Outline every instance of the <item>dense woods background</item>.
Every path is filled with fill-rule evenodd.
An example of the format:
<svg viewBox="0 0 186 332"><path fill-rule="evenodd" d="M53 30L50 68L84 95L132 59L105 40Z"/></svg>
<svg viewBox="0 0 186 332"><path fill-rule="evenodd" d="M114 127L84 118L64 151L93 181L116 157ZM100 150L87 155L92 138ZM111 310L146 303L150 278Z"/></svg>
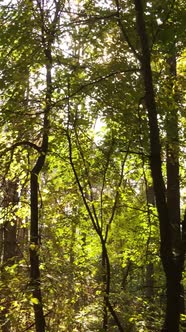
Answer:
<svg viewBox="0 0 186 332"><path fill-rule="evenodd" d="M186 246L185 181L186 120L185 105L186 38L185 33L186 12L184 0L147 1L143 0L35 0L7 0L0 3L0 156L1 160L0 177L0 252L1 261L0 298L0 324L2 332L46 331L55 332L117 331L124 332L177 332L186 330L184 287L186 283L184 264Z"/></svg>

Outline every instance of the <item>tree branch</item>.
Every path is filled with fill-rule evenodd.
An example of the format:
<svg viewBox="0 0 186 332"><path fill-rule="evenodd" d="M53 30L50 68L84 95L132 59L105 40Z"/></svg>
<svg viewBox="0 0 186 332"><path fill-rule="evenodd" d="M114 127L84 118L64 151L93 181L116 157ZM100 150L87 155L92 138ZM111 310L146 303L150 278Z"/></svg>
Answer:
<svg viewBox="0 0 186 332"><path fill-rule="evenodd" d="M121 8L119 4L119 0L115 0L117 11L117 15L116 13L118 24L118 25L121 31L125 41L126 41L129 47L130 48L137 59L140 60L141 58L140 54L138 53L132 44L129 38L123 25L120 13L120 10Z"/></svg>
<svg viewBox="0 0 186 332"><path fill-rule="evenodd" d="M34 143L27 141L20 141L22 142L17 142L12 145L9 147L5 149L1 152L0 153L0 157L1 157L6 153L10 151L14 151L14 149L20 146L28 146L36 150L40 153L41 153L41 147L40 147Z"/></svg>

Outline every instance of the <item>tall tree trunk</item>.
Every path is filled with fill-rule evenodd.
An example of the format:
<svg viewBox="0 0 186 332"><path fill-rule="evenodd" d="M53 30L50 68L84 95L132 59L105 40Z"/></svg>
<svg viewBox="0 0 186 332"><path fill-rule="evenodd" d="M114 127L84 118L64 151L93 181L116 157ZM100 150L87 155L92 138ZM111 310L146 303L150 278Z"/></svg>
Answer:
<svg viewBox="0 0 186 332"><path fill-rule="evenodd" d="M166 153L167 182L167 203L169 214L170 222L172 226L173 232L173 243L174 249L180 251L179 247L181 242L180 221L180 197L179 162L179 143L178 120L178 115L177 98L176 93L173 92L174 87L173 86L176 79L176 54L174 54L168 59L169 69L170 81L168 89L168 93L173 96L173 101L169 107L167 111L166 120L166 132L167 136Z"/></svg>
<svg viewBox="0 0 186 332"><path fill-rule="evenodd" d="M171 332L179 332L180 312L180 298L182 291L180 282L181 282L184 260L184 256L181 250L175 254L174 249L174 230L171 224L169 208L167 203L165 186L162 173L161 151L159 131L157 116L157 112L154 91L151 66L149 44L146 28L142 0L134 0L136 15L136 21L137 29L141 45L141 56L140 58L144 82L145 96L145 102L148 114L149 125L150 133L149 132L150 140L150 164L158 213L160 226L160 238L161 242L160 249L161 258L166 277L167 295L167 299L166 318L164 327L162 331Z"/></svg>
<svg viewBox="0 0 186 332"><path fill-rule="evenodd" d="M39 13L39 18L41 33L41 40L45 58L46 76L46 87L45 102L43 126L42 131L43 133L42 144L40 148L40 154L31 172L30 186L31 190L31 216L30 239L31 243L30 248L30 265L31 263L30 274L31 284L33 292L33 296L36 300L34 304L34 308L36 332L45 332L45 319L43 311L40 274L39 263L39 248L40 244L39 223L39 213L38 205L39 183L38 178L44 166L46 155L48 151L49 118L49 116L52 106L51 100L52 98L52 53L51 49L55 39L56 33L56 28L59 22L59 15L62 4L59 0L55 2L55 6L53 20L49 23L47 20L48 15L45 8L45 3L37 0L37 5Z"/></svg>
<svg viewBox="0 0 186 332"><path fill-rule="evenodd" d="M184 267L184 254L182 246L180 224L180 188L179 165L179 143L178 120L177 98L176 93L173 93L173 85L176 78L176 54L174 53L168 60L169 68L170 82L169 91L170 95L173 95L173 102L167 111L166 124L167 141L166 150L166 158L167 180L167 203L171 227L172 227L172 244L173 250L177 264L178 274L177 278L180 279L180 284L178 284L178 294L180 303L178 307L179 309L179 313L184 313L184 291L183 286L181 283L182 274ZM169 305L167 296L167 310L166 312L165 327L167 324L169 314L168 311ZM170 273L166 273L167 283L168 285L171 278L171 270ZM172 286L170 283L170 287Z"/></svg>
<svg viewBox="0 0 186 332"><path fill-rule="evenodd" d="M34 303L33 307L34 307L35 320L36 332L45 332L45 320L43 310L42 297L40 283L39 256L39 250L40 242L38 226L38 176L39 172L35 173L36 169L35 170L35 166L31 173L31 215L30 238L30 277L31 281L32 293L34 299ZM45 163L43 158L41 165L41 166ZM35 165L37 166L38 161Z"/></svg>
<svg viewBox="0 0 186 332"><path fill-rule="evenodd" d="M45 163L45 159L48 149L48 141L49 119L48 119L51 108L52 83L51 76L52 62L51 49L49 46L45 51L46 61L47 61L46 70L46 97L44 114L43 133L43 139L41 149L41 153L36 162L31 172L30 186L31 190L31 215L30 238L30 265L31 263L30 271L30 275L32 291L34 300L34 308L35 320L36 332L45 332L45 320L43 311L43 307L41 289L41 285L39 263L39 248L40 244L39 223L38 195L39 187L39 183L38 178L40 174Z"/></svg>

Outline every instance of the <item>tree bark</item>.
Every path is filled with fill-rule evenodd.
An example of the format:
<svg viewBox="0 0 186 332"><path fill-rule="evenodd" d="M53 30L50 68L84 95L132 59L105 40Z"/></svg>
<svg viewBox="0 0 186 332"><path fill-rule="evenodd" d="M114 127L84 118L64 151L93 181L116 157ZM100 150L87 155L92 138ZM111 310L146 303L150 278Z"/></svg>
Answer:
<svg viewBox="0 0 186 332"><path fill-rule="evenodd" d="M52 63L51 48L49 47L45 50L46 62L47 62L46 69L46 97L44 114L43 131L43 137L41 149L41 153L36 162L31 172L30 186L31 190L31 215L30 238L30 265L31 263L30 271L30 275L32 291L33 298L38 302L33 304L35 319L36 332L45 332L45 319L43 309L42 297L41 288L40 271L39 266L39 248L40 244L39 223L38 195L39 187L38 177L41 172L44 165L46 156L48 149L48 141L49 121L48 117L51 109L52 83L51 75Z"/></svg>
<svg viewBox="0 0 186 332"><path fill-rule="evenodd" d="M150 146L150 164L157 207L160 227L160 250L161 258L166 277L167 297L167 303L165 324L162 331L171 332L179 332L180 314L180 297L182 292L180 283L182 276L184 257L183 253L180 251L175 254L174 249L174 237L175 233L171 224L169 206L167 202L165 186L162 171L161 151L159 129L157 117L157 111L153 83L151 65L150 53L148 35L147 36L142 0L134 0L136 15L136 21L137 29L141 45L141 64L144 83L145 95L145 102L148 114Z"/></svg>
<svg viewBox="0 0 186 332"><path fill-rule="evenodd" d="M170 56L167 62L169 67L168 70L170 78L168 89L168 93L173 96L173 101L167 111L166 120L166 132L167 136L166 149L166 154L167 182L167 203L169 214L170 222L173 227L173 246L176 251L180 251L179 247L181 242L180 219L180 188L179 165L179 140L178 117L178 109L177 104L176 87L173 93L174 86L174 82L176 79L176 50L174 50L172 56Z"/></svg>
<svg viewBox="0 0 186 332"><path fill-rule="evenodd" d="M11 328L11 322L9 318L9 310L11 305L11 301L12 293L11 289L9 286L9 282L12 277L6 268L10 267L14 265L17 254L17 246L16 242L17 238L17 234L16 229L17 229L16 220L5 220L3 227L3 234L2 238L3 242L2 249L2 262L1 279L3 283L5 288L3 292L3 298L4 308L1 313L0 319L0 323L2 328L2 332L10 332ZM6 180L4 186L4 198L2 204L4 209L8 209L10 204L15 207L18 202L17 181Z"/></svg>
<svg viewBox="0 0 186 332"><path fill-rule="evenodd" d="M173 295L172 302L176 301L174 297L178 296L179 305L178 308L180 313L184 313L185 309L184 302L184 292L183 285L181 285L182 274L184 267L184 254L181 237L180 222L180 188L179 165L179 138L178 119L177 98L176 93L177 92L173 93L173 82L176 78L176 50L174 49L172 56L169 57L168 61L170 81L168 91L173 97L173 102L167 111L166 122L166 131L167 135L166 150L166 158L167 180L167 204L169 213L170 223L172 227L172 242L173 250L175 254L175 262L177 266L177 271L174 273L170 271L167 274L167 284L169 288L173 287L174 283L174 279L178 281L177 285L177 289ZM167 289L167 309L165 322L165 326L167 326L169 305L171 298L169 300L169 292ZM177 273L177 275L173 275Z"/></svg>
<svg viewBox="0 0 186 332"><path fill-rule="evenodd" d="M52 23L49 24L48 28L46 28L48 22L44 22L47 15L45 17L45 10L43 2L38 1L37 4L40 15L40 23L42 47L44 51L46 72L46 88L45 101L44 116L42 132L43 132L42 143L40 149L40 155L37 160L31 172L30 186L31 188L31 216L30 239L31 243L30 248L30 262L31 266L30 271L30 275L32 290L32 294L36 301L33 306L34 308L36 332L45 332L45 318L43 310L41 287L40 273L39 264L39 248L40 244L38 204L39 184L38 178L44 166L45 162L46 155L48 151L48 147L49 121L49 116L52 106L51 99L52 101L52 53L51 49L55 39L55 35L56 27L59 22L59 15L61 7L61 2L59 1L55 2L55 12L54 17Z"/></svg>
<svg viewBox="0 0 186 332"><path fill-rule="evenodd" d="M30 238L30 275L32 291L32 295L36 302L33 306L34 310L36 331L39 332L45 332L45 321L43 309L41 289L40 284L41 284L40 280L39 259L39 250L40 242L38 224L38 176L39 172L35 173L36 169L34 167L31 173L31 186L30 184L31 190L31 215ZM39 165L43 167L44 161L44 155L41 161L43 162ZM37 162L36 165L37 167Z"/></svg>

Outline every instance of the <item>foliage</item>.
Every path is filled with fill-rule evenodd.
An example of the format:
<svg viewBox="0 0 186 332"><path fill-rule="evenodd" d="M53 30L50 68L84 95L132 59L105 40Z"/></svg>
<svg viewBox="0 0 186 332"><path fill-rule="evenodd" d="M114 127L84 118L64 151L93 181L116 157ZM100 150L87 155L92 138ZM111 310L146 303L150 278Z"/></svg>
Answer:
<svg viewBox="0 0 186 332"><path fill-rule="evenodd" d="M160 262L159 245L159 218L153 193L149 162L151 151L149 141L148 113L145 105L139 37L137 33L134 3L130 1L36 1L3 1L0 7L0 21L2 27L0 33L0 128L0 152L1 160L0 181L1 185L0 202L0 248L1 256L0 307L0 322L3 332L35 331L34 307L43 305L46 330L51 332L66 331L70 332L81 331L159 331L162 324L166 301L164 273ZM162 152L162 167L164 179L166 184L166 150L168 143L174 151L179 151L181 210L183 217L185 206L185 109L185 68L184 1L178 0L173 2L165 1L160 4L156 1L145 2L144 14L150 47L154 89L157 106ZM31 198L30 178L37 160L43 156L45 160L37 178L39 224L38 243L30 242L31 218ZM40 261L42 304L33 294L33 285L30 279L30 251L35 252ZM169 62L174 54L177 61L177 74L170 73ZM171 120L175 118L176 109L179 141L173 142L177 132ZM48 148L43 150L44 135L48 137ZM13 237L15 242L11 253L10 246ZM17 199L10 192L16 182L14 193ZM47 80L49 70L51 75L51 81ZM47 127L45 119L47 109Z"/></svg>

